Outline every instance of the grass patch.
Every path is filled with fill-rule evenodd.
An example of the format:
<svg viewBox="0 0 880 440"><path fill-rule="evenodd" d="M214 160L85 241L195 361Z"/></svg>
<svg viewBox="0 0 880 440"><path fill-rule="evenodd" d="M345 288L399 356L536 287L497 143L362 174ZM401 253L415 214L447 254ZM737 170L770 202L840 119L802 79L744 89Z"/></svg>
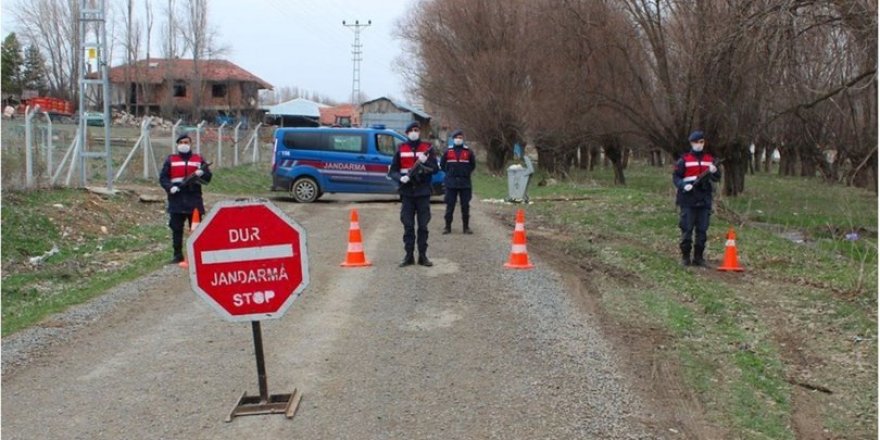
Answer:
<svg viewBox="0 0 880 440"><path fill-rule="evenodd" d="M213 176L211 183L204 190L218 193L256 197L269 197L272 195L271 188L272 179L271 174L271 165L260 163L255 164L246 164L235 167L223 168L212 170Z"/></svg>
<svg viewBox="0 0 880 440"><path fill-rule="evenodd" d="M168 233L162 206L140 204L133 195L119 195L106 198L75 189L53 189L22 192L5 191L3 195L2 223L3 227L2 254L2 335L5 336L35 324L47 316L100 295L108 288L136 278L158 268L167 256L161 243L167 243ZM30 262L33 257L45 257L38 263ZM57 253L47 253L57 247Z"/></svg>
<svg viewBox="0 0 880 440"><path fill-rule="evenodd" d="M741 438L793 438L791 390L787 377L809 371L812 380L834 389L841 400L821 407L827 430L843 439L875 435L878 422L855 414L876 414L876 363L856 360L876 358L877 258L877 195L853 188L826 185L816 180L759 175L747 176L745 194L736 198L717 197L721 208L713 214L707 253L717 262L723 253L728 224L736 227L739 255L747 273L734 275L679 267L677 215L669 170L635 164L627 170L627 186L614 186L611 169L574 173L570 181L536 188L543 175L535 174L528 192L533 201L543 196L586 196L586 201L529 204L527 222L553 228L565 237L559 244L575 260L600 262L605 275L591 275L602 305L620 324L654 327L659 325L671 339L687 385L693 388L715 421ZM495 177L479 171L474 178L475 190L482 198L505 198L506 176ZM791 352L808 352L812 362L803 365ZM846 237L851 231L860 234L854 242ZM841 344L843 340L858 340L861 345ZM806 238L801 244L791 238L798 234ZM623 281L612 273L631 274Z"/></svg>
<svg viewBox="0 0 880 440"><path fill-rule="evenodd" d="M2 336L7 335L36 324L48 316L89 300L117 285L137 278L159 268L170 255L170 236L164 204L141 204L132 193L103 198L83 190L58 188L34 191L4 191L2 215L3 236L2 245ZM271 197L270 185L271 181L267 164L247 164L236 167L217 169L205 192L252 197ZM30 264L29 259L47 254L56 245L59 251L37 264ZM139 184L150 186L159 185L154 181L138 180Z"/></svg>

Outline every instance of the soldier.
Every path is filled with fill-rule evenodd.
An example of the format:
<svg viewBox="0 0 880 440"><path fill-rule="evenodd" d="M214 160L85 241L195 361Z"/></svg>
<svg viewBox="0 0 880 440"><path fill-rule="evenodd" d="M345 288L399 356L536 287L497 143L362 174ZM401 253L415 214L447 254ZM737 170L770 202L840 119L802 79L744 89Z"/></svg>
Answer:
<svg viewBox="0 0 880 440"><path fill-rule="evenodd" d="M205 211L202 195L201 182L209 183L212 177L212 173L200 155L191 152L191 138L185 133L177 137L176 144L177 153L168 156L164 163L160 176L160 183L168 195L169 226L172 232L173 257L169 264L183 262L182 242L184 227L187 221L191 226L193 210L197 209L202 217Z"/></svg>
<svg viewBox="0 0 880 440"><path fill-rule="evenodd" d="M704 252L712 205L713 182L719 182L722 174L714 162L712 155L704 151L705 139L702 131L695 131L688 137L692 149L683 155L676 164L673 174L673 182L677 190L676 204L680 207L680 214L679 225L681 232L680 248L682 259L682 265L705 267ZM693 260L691 260L691 247L693 243ZM691 238L696 229L695 238Z"/></svg>
<svg viewBox="0 0 880 440"><path fill-rule="evenodd" d="M439 166L430 144L420 140L420 126L416 121L407 126L405 132L410 142L401 144L394 156L389 171L389 176L399 183L399 190L401 202L401 221L404 227L403 239L405 250L405 256L399 267L409 266L415 263L413 252L417 241L419 255L418 264L424 266L434 266L427 256L428 224L431 216L430 209L430 198L432 193L431 182L432 176L439 171ZM415 228L416 218L418 226L417 237Z"/></svg>
<svg viewBox="0 0 880 440"><path fill-rule="evenodd" d="M472 195L471 175L475 168L475 158L473 153L464 142L463 131L456 130L452 133L453 143L442 157L440 167L445 173L445 200L446 206L444 235L451 233L451 227L457 198L460 200L464 235L473 233L469 226L469 205Z"/></svg>

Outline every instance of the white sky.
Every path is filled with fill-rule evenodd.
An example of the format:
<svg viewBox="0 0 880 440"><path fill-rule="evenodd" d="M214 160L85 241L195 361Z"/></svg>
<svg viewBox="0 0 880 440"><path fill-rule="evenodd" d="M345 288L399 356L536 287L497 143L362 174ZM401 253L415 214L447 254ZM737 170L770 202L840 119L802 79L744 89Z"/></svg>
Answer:
<svg viewBox="0 0 880 440"><path fill-rule="evenodd" d="M399 18L408 11L413 0L209 0L209 21L219 34L219 42L231 49L225 58L267 81L276 88L291 86L321 94L342 102L347 102L351 96L352 80L352 44L354 40L354 31L342 25L344 19L347 23L372 21L372 26L362 29L361 91L371 98L386 96L405 98L402 79L392 67L395 58L401 53L400 42L392 36L394 27ZM10 1L4 0L3 4L2 25L2 37L15 29L15 24L7 11ZM155 18L160 22L166 0L153 0ZM153 42L159 40L159 22L154 27ZM122 0L115 0L117 7L122 5Z"/></svg>

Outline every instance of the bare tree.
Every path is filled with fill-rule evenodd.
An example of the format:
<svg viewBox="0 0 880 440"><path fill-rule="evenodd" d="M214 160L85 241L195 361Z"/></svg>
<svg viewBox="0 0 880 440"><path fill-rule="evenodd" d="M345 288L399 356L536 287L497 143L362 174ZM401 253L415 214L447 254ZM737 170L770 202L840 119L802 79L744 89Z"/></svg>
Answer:
<svg viewBox="0 0 880 440"><path fill-rule="evenodd" d="M505 160L511 156L513 143L523 140L522 106L528 89L528 80L521 66L521 48L526 28L525 1L498 2L487 0L437 0L419 2L400 24L398 36L405 42L404 56L398 60L399 69L409 81L410 93L417 96L451 116L450 122L467 130L470 137L479 140L487 152L487 168L496 173L503 169Z"/></svg>
<svg viewBox="0 0 880 440"><path fill-rule="evenodd" d="M16 23L16 27L24 42L37 46L43 54L47 63L47 71L50 93L75 101L77 94L77 80L79 73L77 61L79 46L78 22L79 18L80 0L17 0L9 7Z"/></svg>

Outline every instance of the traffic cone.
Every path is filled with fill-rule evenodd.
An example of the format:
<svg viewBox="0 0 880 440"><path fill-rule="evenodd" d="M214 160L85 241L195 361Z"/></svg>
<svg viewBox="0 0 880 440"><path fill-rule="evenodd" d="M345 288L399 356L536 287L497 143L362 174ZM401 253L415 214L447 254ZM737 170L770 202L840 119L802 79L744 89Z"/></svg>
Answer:
<svg viewBox="0 0 880 440"><path fill-rule="evenodd" d="M524 210L520 209L517 212L515 228L512 241L512 249L510 254L508 263L505 263L504 267L515 269L531 269L535 267L529 261L526 245L526 237L524 225Z"/></svg>
<svg viewBox="0 0 880 440"><path fill-rule="evenodd" d="M732 227L730 227L727 236L726 247L724 257L721 265L716 270L723 271L733 271L740 272L745 270L738 264L737 250L735 240L736 238L735 233Z"/></svg>
<svg viewBox="0 0 880 440"><path fill-rule="evenodd" d="M363 247L360 227L358 213L356 209L352 209L349 232L349 237L346 260L340 265L344 267L356 267L371 266L370 262L366 260L365 253Z"/></svg>
<svg viewBox="0 0 880 440"><path fill-rule="evenodd" d="M193 210L192 216L190 224L191 228L190 227L190 232L192 232L196 230L200 223L200 213L198 209L197 208Z"/></svg>
<svg viewBox="0 0 880 440"><path fill-rule="evenodd" d="M190 223L190 234L199 226L200 222L200 212L196 207L193 211ZM180 267L184 268L188 268L188 263L184 255L184 260L178 263Z"/></svg>

